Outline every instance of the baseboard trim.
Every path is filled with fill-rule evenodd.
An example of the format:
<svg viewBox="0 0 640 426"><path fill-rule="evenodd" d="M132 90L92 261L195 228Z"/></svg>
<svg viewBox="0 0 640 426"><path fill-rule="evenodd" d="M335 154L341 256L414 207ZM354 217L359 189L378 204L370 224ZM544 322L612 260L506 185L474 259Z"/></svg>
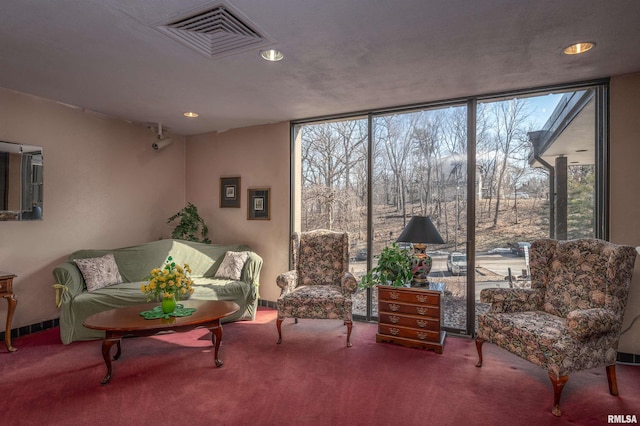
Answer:
<svg viewBox="0 0 640 426"><path fill-rule="evenodd" d="M258 306L265 307L273 309L277 309L277 307L276 303L277 302L260 299L258 301Z"/></svg>
<svg viewBox="0 0 640 426"><path fill-rule="evenodd" d="M33 324L17 328L11 330L11 339L42 331L59 326L59 318L55 318L57 319L48 320ZM6 332L0 332L0 341L4 341Z"/></svg>
<svg viewBox="0 0 640 426"><path fill-rule="evenodd" d="M633 354L627 353L617 352L616 362L622 364L636 365L640 365L640 354Z"/></svg>

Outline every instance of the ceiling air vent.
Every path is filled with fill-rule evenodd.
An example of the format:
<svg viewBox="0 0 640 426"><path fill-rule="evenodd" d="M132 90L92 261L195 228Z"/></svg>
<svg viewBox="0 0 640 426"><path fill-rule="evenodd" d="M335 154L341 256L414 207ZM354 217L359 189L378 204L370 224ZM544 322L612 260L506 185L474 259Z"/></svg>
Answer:
<svg viewBox="0 0 640 426"><path fill-rule="evenodd" d="M203 55L212 58L216 58L241 52L246 50L260 47L273 43L263 33L259 32L254 24L250 24L247 18L226 4L220 4L202 11L183 14L181 18L173 19L169 23L158 26L157 29L170 37Z"/></svg>

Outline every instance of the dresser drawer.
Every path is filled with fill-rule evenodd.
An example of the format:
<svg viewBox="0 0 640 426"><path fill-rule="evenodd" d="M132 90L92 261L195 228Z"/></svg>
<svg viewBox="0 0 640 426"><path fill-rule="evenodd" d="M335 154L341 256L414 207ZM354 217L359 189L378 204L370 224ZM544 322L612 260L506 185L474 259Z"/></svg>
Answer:
<svg viewBox="0 0 640 426"><path fill-rule="evenodd" d="M428 330L418 330L411 328L393 325L379 324L378 333L384 335L414 339L421 341L438 342L440 339L440 332Z"/></svg>
<svg viewBox="0 0 640 426"><path fill-rule="evenodd" d="M406 303L400 303L389 301L379 300L378 304L379 310L379 314L386 312L391 313L398 313L416 315L424 317L440 318L440 310L439 306L435 306Z"/></svg>
<svg viewBox="0 0 640 426"><path fill-rule="evenodd" d="M0 280L0 293L5 293L9 292L9 283L10 281L6 279L2 280Z"/></svg>
<svg viewBox="0 0 640 426"><path fill-rule="evenodd" d="M440 330L440 322L439 318L434 318L409 315L403 315L383 312L379 314L379 323L388 325L410 327L410 328L421 329L439 332Z"/></svg>
<svg viewBox="0 0 640 426"><path fill-rule="evenodd" d="M440 293L433 291L406 290L378 287L378 294L379 300L385 300L414 303L418 304L439 305L440 303Z"/></svg>

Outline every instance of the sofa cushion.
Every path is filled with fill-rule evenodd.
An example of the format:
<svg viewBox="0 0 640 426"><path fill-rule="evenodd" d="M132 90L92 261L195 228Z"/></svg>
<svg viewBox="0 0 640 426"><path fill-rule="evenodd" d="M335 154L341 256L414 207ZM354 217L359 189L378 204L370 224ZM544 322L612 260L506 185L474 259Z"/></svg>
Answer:
<svg viewBox="0 0 640 426"><path fill-rule="evenodd" d="M311 285L307 286L300 286L285 296L280 296L276 302L279 314L285 317L329 319L351 319L352 301L351 297L345 297L344 293L339 285Z"/></svg>
<svg viewBox="0 0 640 426"><path fill-rule="evenodd" d="M250 253L246 251L241 252L227 251L224 258L214 276L214 278L225 278L233 280L240 280L243 267Z"/></svg>
<svg viewBox="0 0 640 426"><path fill-rule="evenodd" d="M241 280L235 280L211 278L194 278L194 292L189 299L198 300L225 300L236 301L245 299L251 293L251 285Z"/></svg>
<svg viewBox="0 0 640 426"><path fill-rule="evenodd" d="M566 319L540 311L527 311L514 313L489 313L478 316L478 335L539 366L544 366L547 362L546 356L556 355L555 345L566 333Z"/></svg>
<svg viewBox="0 0 640 426"><path fill-rule="evenodd" d="M123 281L121 276L113 254L108 254L103 256L95 258L75 259L74 261L81 272L85 281L88 291L91 292Z"/></svg>
<svg viewBox="0 0 640 426"><path fill-rule="evenodd" d="M178 265L187 264L191 267L191 277L212 277L227 251L246 251L251 249L245 245L228 245L206 244L188 241L166 239L151 242L140 245L116 249L86 250L80 250L70 254L70 259L92 258L109 254L113 254L124 282L134 282L145 281L152 269L162 267L170 255Z"/></svg>

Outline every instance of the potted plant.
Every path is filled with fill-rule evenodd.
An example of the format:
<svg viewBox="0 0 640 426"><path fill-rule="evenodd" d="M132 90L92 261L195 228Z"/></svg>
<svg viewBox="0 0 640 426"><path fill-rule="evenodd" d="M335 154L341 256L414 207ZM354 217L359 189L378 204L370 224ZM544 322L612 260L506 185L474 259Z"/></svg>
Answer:
<svg viewBox="0 0 640 426"><path fill-rule="evenodd" d="M147 295L148 303L153 298L162 300L161 308L164 314L170 314L174 312L177 306L176 301L193 293L193 282L190 276L191 270L188 264L181 266L173 261L172 256L169 256L163 267L151 270L150 274L147 278L148 284L141 285L141 291ZM152 318L156 314L153 310Z"/></svg>
<svg viewBox="0 0 640 426"><path fill-rule="evenodd" d="M369 271L362 278L359 285L362 288L372 287L376 285L389 285L395 288L400 287L404 287L411 282L413 275L411 257L406 249L401 249L394 243L390 246L385 247L378 257L378 262L376 266Z"/></svg>
<svg viewBox="0 0 640 426"><path fill-rule="evenodd" d="M172 238L205 243L209 244L212 242L208 237L208 228L203 220L198 213L196 206L189 202L183 209L168 219L167 223L170 223L177 219L181 219L172 232ZM199 233L202 239L197 238Z"/></svg>

